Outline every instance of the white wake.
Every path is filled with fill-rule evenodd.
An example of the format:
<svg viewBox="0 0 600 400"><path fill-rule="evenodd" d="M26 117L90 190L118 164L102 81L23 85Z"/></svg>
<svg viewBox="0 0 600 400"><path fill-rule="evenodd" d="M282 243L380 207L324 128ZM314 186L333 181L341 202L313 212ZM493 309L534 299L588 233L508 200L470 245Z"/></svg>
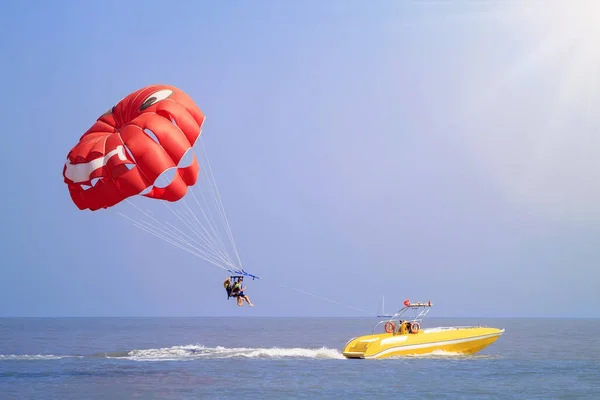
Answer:
<svg viewBox="0 0 600 400"><path fill-rule="evenodd" d="M50 355L36 354L30 355L26 354L20 355L12 354L8 355L4 355L0 354L0 361L19 361L50 360L57 360L67 358L75 358L73 357L81 358L81 356L63 356L48 354Z"/></svg>
<svg viewBox="0 0 600 400"><path fill-rule="evenodd" d="M117 358L125 358L138 361L163 361L186 360L209 359L244 358L281 359L286 358L327 359L344 359L345 357L337 350L324 347L315 349L301 348L228 348L219 346L215 347L207 347L200 345L187 345L185 346L175 346L166 348L134 350L128 352L127 356Z"/></svg>

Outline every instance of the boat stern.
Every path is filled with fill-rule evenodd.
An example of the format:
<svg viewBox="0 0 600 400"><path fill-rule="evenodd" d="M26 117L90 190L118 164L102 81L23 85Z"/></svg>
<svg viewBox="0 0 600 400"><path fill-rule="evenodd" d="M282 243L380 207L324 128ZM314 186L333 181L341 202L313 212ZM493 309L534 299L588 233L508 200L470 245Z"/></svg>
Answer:
<svg viewBox="0 0 600 400"><path fill-rule="evenodd" d="M379 342L382 337L389 336L393 336L390 334L383 334L379 335L367 335L354 338L347 342L342 353L346 358L355 358L360 359L365 358L365 354L369 352L368 351L369 346L373 343Z"/></svg>

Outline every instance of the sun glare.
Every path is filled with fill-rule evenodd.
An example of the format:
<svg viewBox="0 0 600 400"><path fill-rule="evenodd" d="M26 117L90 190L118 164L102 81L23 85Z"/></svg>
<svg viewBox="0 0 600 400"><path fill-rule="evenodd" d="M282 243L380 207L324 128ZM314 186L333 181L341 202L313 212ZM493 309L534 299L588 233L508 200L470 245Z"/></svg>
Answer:
<svg viewBox="0 0 600 400"><path fill-rule="evenodd" d="M561 63L571 64L572 69L576 69L580 75L587 72L595 76L600 62L600 1L590 0L554 0L556 1L524 2L518 2L515 6L514 13L523 17L524 21L532 29L541 34L544 47L553 49L554 55L559 56Z"/></svg>
<svg viewBox="0 0 600 400"><path fill-rule="evenodd" d="M584 110L585 106L598 97L598 71L600 67L600 1L586 1L580 0L568 1L549 2L547 8L543 8L542 15L548 23L549 34L556 38L563 46L557 46L557 57L553 59L564 66L564 74L558 82L558 103L567 109L570 104L574 104Z"/></svg>
<svg viewBox="0 0 600 400"><path fill-rule="evenodd" d="M549 3L549 7L545 8L547 14L555 23L554 27L560 32L564 32L565 35L572 36L573 39L592 42L597 46L597 42L600 38L600 2L592 0L590 1L565 1Z"/></svg>
<svg viewBox="0 0 600 400"><path fill-rule="evenodd" d="M496 16L493 40L517 43L515 51L507 50L499 61L486 49L478 49L485 62L475 72L484 78L473 79L469 83L473 90L465 94L464 113L459 113L466 127L463 134L474 156L515 203L525 204L537 213L572 218L600 218L600 190L595 183L600 179L600 166L597 155L600 151L599 121L596 113L600 105L600 0L524 1L502 4L489 13Z"/></svg>

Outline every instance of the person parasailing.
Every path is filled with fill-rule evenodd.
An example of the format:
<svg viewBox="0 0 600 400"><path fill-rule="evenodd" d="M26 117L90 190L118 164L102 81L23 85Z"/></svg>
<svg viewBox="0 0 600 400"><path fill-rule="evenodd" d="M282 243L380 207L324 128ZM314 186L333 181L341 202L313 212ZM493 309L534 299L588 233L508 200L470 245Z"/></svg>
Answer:
<svg viewBox="0 0 600 400"><path fill-rule="evenodd" d="M234 276L227 278L224 282L224 286L227 292L228 297L235 297L237 300L237 306L243 306L243 301L247 302L249 306L254 307L249 298L244 292L245 288L243 285L243 276Z"/></svg>

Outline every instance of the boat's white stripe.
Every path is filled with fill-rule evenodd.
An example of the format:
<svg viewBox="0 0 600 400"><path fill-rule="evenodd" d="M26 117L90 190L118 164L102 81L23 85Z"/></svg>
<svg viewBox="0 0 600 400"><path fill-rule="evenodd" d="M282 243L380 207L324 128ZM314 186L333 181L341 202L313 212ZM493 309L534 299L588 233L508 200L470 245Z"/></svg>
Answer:
<svg viewBox="0 0 600 400"><path fill-rule="evenodd" d="M470 329L485 328L485 326L453 326L449 327L442 327L426 328L421 331L424 333L435 333L447 331L452 331L462 329Z"/></svg>
<svg viewBox="0 0 600 400"><path fill-rule="evenodd" d="M473 341L481 340L493 337L498 336L504 332L504 329L499 332L489 334L471 337L469 338L440 341L410 345L396 346L370 356L365 356L365 358L374 358L380 356L399 350L399 349L403 351L408 350L419 349L431 347L436 347L442 345L456 344L465 343Z"/></svg>
<svg viewBox="0 0 600 400"><path fill-rule="evenodd" d="M409 339L407 335L397 335L390 337L381 339L381 345L387 345L391 344L404 342Z"/></svg>

